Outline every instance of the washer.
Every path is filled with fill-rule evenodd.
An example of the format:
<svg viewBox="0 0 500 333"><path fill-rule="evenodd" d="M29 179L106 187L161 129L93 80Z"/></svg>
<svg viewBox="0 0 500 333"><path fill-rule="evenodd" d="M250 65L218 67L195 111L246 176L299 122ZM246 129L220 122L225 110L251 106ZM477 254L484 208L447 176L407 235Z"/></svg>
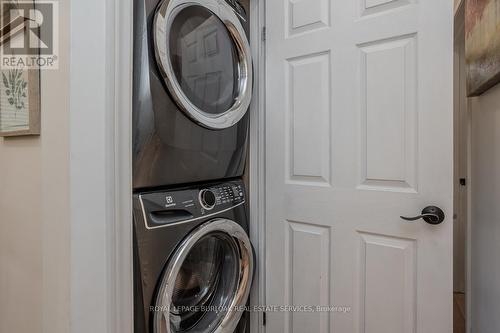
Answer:
<svg viewBox="0 0 500 333"><path fill-rule="evenodd" d="M236 0L135 0L134 23L133 142L134 189L143 189L171 185L240 177L244 172L249 121L248 111L252 96L253 77L252 61L248 39L249 18L243 5Z"/></svg>
<svg viewBox="0 0 500 333"><path fill-rule="evenodd" d="M249 318L243 307L247 304L254 271L254 254L248 235L248 229L245 205L245 191L243 183L239 179L225 182L158 192L139 193L134 196L134 281L135 333L238 333L249 332Z"/></svg>

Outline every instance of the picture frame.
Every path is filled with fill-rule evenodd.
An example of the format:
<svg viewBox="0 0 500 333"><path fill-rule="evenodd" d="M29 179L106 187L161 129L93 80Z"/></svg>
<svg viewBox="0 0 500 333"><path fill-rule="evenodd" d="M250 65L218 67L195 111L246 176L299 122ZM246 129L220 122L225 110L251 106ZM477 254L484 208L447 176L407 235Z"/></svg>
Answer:
<svg viewBox="0 0 500 333"><path fill-rule="evenodd" d="M39 70L34 69L22 70L16 74L15 70L1 70L0 87L0 136L6 137L28 135L40 135L40 85ZM20 98L7 96L7 91L13 91L7 87L11 87L17 84L26 85L25 91L20 93ZM13 75L18 75L17 83ZM9 101L9 98L15 98L14 102Z"/></svg>
<svg viewBox="0 0 500 333"><path fill-rule="evenodd" d="M41 129L40 69L31 67L27 68L13 68L0 66L0 137L7 137L33 135L40 135ZM26 19L18 16L5 20L6 13L2 12L2 20L0 30L0 45L3 54L5 44L14 42L19 39L25 38L26 24ZM2 8L3 9L16 6L11 4Z"/></svg>

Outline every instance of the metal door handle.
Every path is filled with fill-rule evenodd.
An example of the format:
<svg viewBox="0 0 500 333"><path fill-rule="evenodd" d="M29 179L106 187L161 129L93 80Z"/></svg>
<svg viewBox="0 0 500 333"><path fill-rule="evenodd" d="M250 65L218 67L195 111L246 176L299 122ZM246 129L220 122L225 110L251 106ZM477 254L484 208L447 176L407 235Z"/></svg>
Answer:
<svg viewBox="0 0 500 333"><path fill-rule="evenodd" d="M400 216L403 220L410 221L415 221L421 219L430 224L435 225L441 224L445 219L445 214L441 208L434 206L428 206L422 210L421 215L413 217L408 217Z"/></svg>

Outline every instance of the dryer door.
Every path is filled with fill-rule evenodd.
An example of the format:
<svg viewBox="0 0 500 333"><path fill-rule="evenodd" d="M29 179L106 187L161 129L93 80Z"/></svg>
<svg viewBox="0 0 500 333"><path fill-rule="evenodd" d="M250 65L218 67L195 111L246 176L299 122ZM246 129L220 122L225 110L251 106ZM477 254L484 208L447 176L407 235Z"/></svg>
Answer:
<svg viewBox="0 0 500 333"><path fill-rule="evenodd" d="M244 29L234 10L225 1L211 0L164 0L159 5L154 22L154 41L156 57L164 82L178 105L185 113L199 124L212 129L222 129L234 125L245 115L250 103L252 91L252 63L249 45Z"/></svg>
<svg viewBox="0 0 500 333"><path fill-rule="evenodd" d="M154 333L196 332L201 333L233 333L243 313L241 308L246 304L251 286L254 263L253 251L247 235L240 225L227 219L216 219L201 225L184 240L170 259L164 272L157 296L153 322Z"/></svg>

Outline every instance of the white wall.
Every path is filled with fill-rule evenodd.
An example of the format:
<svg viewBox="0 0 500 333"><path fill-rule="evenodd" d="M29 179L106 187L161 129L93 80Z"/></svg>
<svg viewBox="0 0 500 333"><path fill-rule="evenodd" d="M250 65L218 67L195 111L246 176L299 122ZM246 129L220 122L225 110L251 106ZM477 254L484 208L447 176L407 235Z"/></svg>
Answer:
<svg viewBox="0 0 500 333"><path fill-rule="evenodd" d="M472 255L472 308L471 317L472 333L500 333L500 193L500 84L480 97L471 100L472 124L472 229L471 237Z"/></svg>

